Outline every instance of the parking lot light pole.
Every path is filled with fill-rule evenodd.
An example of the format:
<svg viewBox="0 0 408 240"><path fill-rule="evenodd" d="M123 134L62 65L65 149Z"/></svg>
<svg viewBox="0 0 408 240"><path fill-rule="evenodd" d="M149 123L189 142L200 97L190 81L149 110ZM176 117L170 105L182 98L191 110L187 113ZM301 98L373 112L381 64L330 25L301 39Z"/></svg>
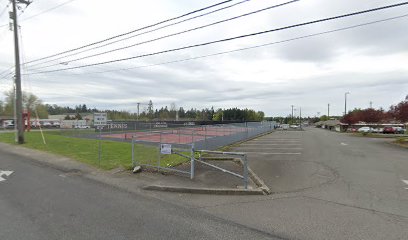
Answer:
<svg viewBox="0 0 408 240"><path fill-rule="evenodd" d="M291 115L291 124L293 124L293 116L294 112L293 114L294 109L294 105L291 105L291 110L292 108Z"/></svg>
<svg viewBox="0 0 408 240"><path fill-rule="evenodd" d="M349 92L347 92L343 95L345 95L345 107L344 116L347 115L347 95L351 93Z"/></svg>

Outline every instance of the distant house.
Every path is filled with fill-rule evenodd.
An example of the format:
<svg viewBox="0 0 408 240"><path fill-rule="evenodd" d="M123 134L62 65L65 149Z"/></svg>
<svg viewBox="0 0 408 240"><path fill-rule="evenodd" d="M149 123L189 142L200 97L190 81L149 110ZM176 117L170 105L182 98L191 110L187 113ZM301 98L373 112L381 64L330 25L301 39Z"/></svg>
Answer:
<svg viewBox="0 0 408 240"><path fill-rule="evenodd" d="M325 121L320 121L316 123L315 124L316 127L327 129L332 131L343 132L347 130L347 127L348 125L344 123L342 123L338 120L329 120Z"/></svg>

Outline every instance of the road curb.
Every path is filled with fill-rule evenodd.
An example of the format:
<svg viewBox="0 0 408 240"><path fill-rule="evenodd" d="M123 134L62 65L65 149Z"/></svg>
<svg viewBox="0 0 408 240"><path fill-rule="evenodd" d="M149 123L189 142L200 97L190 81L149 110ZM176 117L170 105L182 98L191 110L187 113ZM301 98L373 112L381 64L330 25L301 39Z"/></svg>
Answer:
<svg viewBox="0 0 408 240"><path fill-rule="evenodd" d="M146 190L161 191L171 192L182 193L203 194L224 195L264 195L264 191L261 189L235 189L225 188L221 189L207 188L192 188L180 187L170 186L154 185L150 185L142 188L142 189Z"/></svg>
<svg viewBox="0 0 408 240"><path fill-rule="evenodd" d="M258 175L249 167L248 168L248 172L252 180L256 185L259 189L263 191L265 195L269 195L273 193L272 192L270 189Z"/></svg>

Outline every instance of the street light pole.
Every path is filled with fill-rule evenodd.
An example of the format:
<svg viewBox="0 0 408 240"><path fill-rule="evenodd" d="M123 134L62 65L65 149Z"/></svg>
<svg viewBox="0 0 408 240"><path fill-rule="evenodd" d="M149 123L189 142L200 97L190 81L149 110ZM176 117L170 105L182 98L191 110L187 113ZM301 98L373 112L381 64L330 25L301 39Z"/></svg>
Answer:
<svg viewBox="0 0 408 240"><path fill-rule="evenodd" d="M351 93L350 92L346 92L345 95L345 108L344 115L347 115L347 95Z"/></svg>
<svg viewBox="0 0 408 240"><path fill-rule="evenodd" d="M293 124L293 116L294 112L293 114L294 109L294 105L291 105L292 112L291 113L291 124Z"/></svg>
<svg viewBox="0 0 408 240"><path fill-rule="evenodd" d="M326 105L328 106L327 111L327 119L330 120L330 104Z"/></svg>
<svg viewBox="0 0 408 240"><path fill-rule="evenodd" d="M139 109L140 103L137 103L137 121L139 121Z"/></svg>
<svg viewBox="0 0 408 240"><path fill-rule="evenodd" d="M302 129L302 110L300 106L299 122L300 129Z"/></svg>

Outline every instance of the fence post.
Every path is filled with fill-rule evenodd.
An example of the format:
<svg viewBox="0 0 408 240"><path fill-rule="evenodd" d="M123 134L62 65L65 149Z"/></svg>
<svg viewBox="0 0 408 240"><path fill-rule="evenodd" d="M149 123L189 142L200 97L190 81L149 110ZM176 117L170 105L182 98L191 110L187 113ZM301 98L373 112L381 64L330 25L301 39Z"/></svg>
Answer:
<svg viewBox="0 0 408 240"><path fill-rule="evenodd" d="M246 121L245 125L246 133L246 137L248 140L249 136L249 131L248 126Z"/></svg>
<svg viewBox="0 0 408 240"><path fill-rule="evenodd" d="M102 130L102 126L99 126L99 134L98 149L98 164L100 169L101 165L101 155L102 149L101 142L102 138L101 134Z"/></svg>
<svg viewBox="0 0 408 240"><path fill-rule="evenodd" d="M134 151L134 138L132 135L132 146L131 150L132 158L132 163L133 169L135 166L135 161L134 156L135 158Z"/></svg>
<svg viewBox="0 0 408 240"><path fill-rule="evenodd" d="M244 188L247 189L248 189L248 167L247 156L245 153L243 156L244 173Z"/></svg>
<svg viewBox="0 0 408 240"><path fill-rule="evenodd" d="M195 172L195 154L194 143L192 143L191 148L191 160L190 160L191 162L190 177L192 179L194 178Z"/></svg>
<svg viewBox="0 0 408 240"><path fill-rule="evenodd" d="M204 135L205 139L203 140L205 140L204 145L205 150L207 150L207 127L205 124L204 129L205 127L204 131Z"/></svg>
<svg viewBox="0 0 408 240"><path fill-rule="evenodd" d="M160 171L161 155L161 150L162 138L162 134L160 131L160 138L158 146L158 160L157 165L158 163L157 167L159 173Z"/></svg>

